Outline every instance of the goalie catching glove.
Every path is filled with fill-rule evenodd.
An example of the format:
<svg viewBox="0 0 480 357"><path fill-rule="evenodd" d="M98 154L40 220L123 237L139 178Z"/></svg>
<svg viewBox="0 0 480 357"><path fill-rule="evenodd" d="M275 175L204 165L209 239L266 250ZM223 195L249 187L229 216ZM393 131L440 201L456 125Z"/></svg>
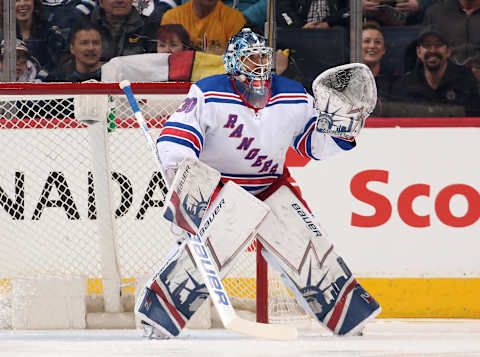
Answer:
<svg viewBox="0 0 480 357"><path fill-rule="evenodd" d="M326 70L316 77L312 85L312 89L315 97L315 105L318 112L318 118L316 126L316 130L322 133L344 139L351 140L356 137L364 125L365 120L375 108L377 100L377 94L375 80L370 70L366 65L359 63L351 63Z"/></svg>

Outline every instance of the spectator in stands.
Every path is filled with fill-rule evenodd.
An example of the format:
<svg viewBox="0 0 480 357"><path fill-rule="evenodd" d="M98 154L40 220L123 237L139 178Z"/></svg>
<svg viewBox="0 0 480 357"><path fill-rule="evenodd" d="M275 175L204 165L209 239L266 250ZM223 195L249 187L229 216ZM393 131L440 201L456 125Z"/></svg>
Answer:
<svg viewBox="0 0 480 357"><path fill-rule="evenodd" d="M278 0L277 7L277 23L279 27L288 28L321 29L337 26L349 26L349 0Z"/></svg>
<svg viewBox="0 0 480 357"><path fill-rule="evenodd" d="M382 101L389 100L393 83L399 77L392 72L385 70L381 62L386 53L384 37L380 27L376 22L370 22L363 25L362 38L362 61L369 67L373 74L376 82L378 99L377 106L373 115L380 116L381 112Z"/></svg>
<svg viewBox="0 0 480 357"><path fill-rule="evenodd" d="M264 29L266 20L267 6L267 0L222 0L223 4L235 9L239 10L244 15L246 22L245 26L256 30L260 33L264 33ZM191 0L182 0L180 4L185 4Z"/></svg>
<svg viewBox="0 0 480 357"><path fill-rule="evenodd" d="M25 44L22 40L18 39L16 41L16 82L39 82L40 80L38 77L40 69L40 66L38 62L34 57L30 56L29 51ZM1 42L0 61L0 78L2 77L1 72L3 68L4 45L4 41Z"/></svg>
<svg viewBox="0 0 480 357"><path fill-rule="evenodd" d="M396 1L395 5L395 9L406 15L405 25L418 25L422 23L425 15L426 10L431 6L440 0L408 0L406 1Z"/></svg>
<svg viewBox="0 0 480 357"><path fill-rule="evenodd" d="M417 25L422 23L426 9L440 0L393 0L389 1L371 0L363 0L363 12L367 19L374 20L383 26L392 26Z"/></svg>
<svg viewBox="0 0 480 357"><path fill-rule="evenodd" d="M190 35L194 46L206 52L217 54L223 54L226 44L230 37L239 32L246 22L242 13L225 5L220 1L216 0L191 0L191 1L167 11L163 16L162 21L162 25L175 23L183 25Z"/></svg>
<svg viewBox="0 0 480 357"><path fill-rule="evenodd" d="M40 0L16 0L16 14L17 36L19 39L23 40L29 51L30 56L34 57L39 62L42 69L47 69L54 68L57 63L58 55L66 45L59 33L49 27L44 21L42 15L43 7ZM2 33L0 36L3 38L3 28L0 29Z"/></svg>
<svg viewBox="0 0 480 357"><path fill-rule="evenodd" d="M139 12L143 18L145 22L145 36L152 39L155 38L156 33L160 26L162 18L164 13L169 10L178 6L182 2L179 0L136 0L136 7ZM148 44L147 52L151 53L156 51L156 42L151 40Z"/></svg>
<svg viewBox="0 0 480 357"><path fill-rule="evenodd" d="M179 24L169 24L160 26L155 36L157 43L157 53L177 53L182 51L193 50L193 46L190 40L190 36L183 26ZM224 72L224 67L222 57L223 56L212 53L204 53L203 60L198 60L199 66L203 65L209 67L203 69L209 71L214 71L215 74ZM277 50L275 60L276 58L276 69L278 74L282 74L288 68L288 56L280 50ZM182 60L180 56L174 60Z"/></svg>
<svg viewBox="0 0 480 357"><path fill-rule="evenodd" d="M102 52L101 61L105 62L114 57L127 55L131 55L145 53L147 48L147 39L144 35L145 27L144 21L138 11L133 5L133 0L99 0L99 6L94 9L91 16L91 21L99 27L102 40Z"/></svg>
<svg viewBox="0 0 480 357"><path fill-rule="evenodd" d="M186 50L193 49L193 48L188 31L180 24L168 24L160 26L156 33L155 38L157 42L157 53L174 53Z"/></svg>
<svg viewBox="0 0 480 357"><path fill-rule="evenodd" d="M29 40L35 36L35 32L41 30L40 26L42 21L42 6L40 1L36 0L20 0L16 2L16 17L17 31L24 41Z"/></svg>
<svg viewBox="0 0 480 357"><path fill-rule="evenodd" d="M65 53L69 55L68 43L72 26L77 22L90 18L91 13L97 5L97 0L42 0L43 10L43 16L49 28L54 29L61 34L65 44Z"/></svg>
<svg viewBox="0 0 480 357"><path fill-rule="evenodd" d="M52 73L47 77L47 81L56 82L60 82L64 81L71 82L81 82L94 79L101 82L101 67L102 63L100 59L102 51L102 40L98 26L86 21L81 21L75 25L72 29L69 42L69 46L71 55L71 59L73 63L73 70L65 73L62 69L58 69Z"/></svg>
<svg viewBox="0 0 480 357"><path fill-rule="evenodd" d="M480 51L480 0L445 0L434 5L427 10L425 17L424 24L429 25L434 24L442 27L445 32L446 38L452 47L452 60L458 64L464 65L470 62L476 51Z"/></svg>
<svg viewBox="0 0 480 357"><path fill-rule="evenodd" d="M453 106L459 106L467 116L478 116L480 112L480 100L478 96L476 82L471 71L463 66L455 64L449 60L452 50L446 37L439 27L430 26L423 30L418 36L416 52L419 62L413 71L402 76L400 80L394 83L392 93L396 99L413 103L424 104L430 115L445 116L444 111ZM430 104L440 104L440 106L430 106ZM434 112L435 108L439 108L440 112Z"/></svg>

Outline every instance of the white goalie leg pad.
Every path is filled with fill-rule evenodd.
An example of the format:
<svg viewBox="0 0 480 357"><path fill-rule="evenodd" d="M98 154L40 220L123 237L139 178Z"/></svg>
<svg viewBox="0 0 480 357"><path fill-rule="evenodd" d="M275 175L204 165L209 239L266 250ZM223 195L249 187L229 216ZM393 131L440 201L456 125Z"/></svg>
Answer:
<svg viewBox="0 0 480 357"><path fill-rule="evenodd" d="M268 205L258 199L230 180L221 189L206 214L205 229L201 229L198 234L202 239L206 237L205 241L207 246L211 252L222 278L227 274L238 253L242 251L246 245L253 240L255 231L268 214L270 210Z"/></svg>
<svg viewBox="0 0 480 357"><path fill-rule="evenodd" d="M377 302L364 290L353 276L341 257L336 254L325 233L312 217L309 211L299 199L294 195L288 187L282 186L264 202L270 206L271 212L257 230L257 238L261 240L264 247L270 254L263 254L268 262L281 271L281 276L301 305L305 307L307 312L312 314L327 328L334 333L340 335L352 335L360 333L368 321L380 313L381 309Z"/></svg>
<svg viewBox="0 0 480 357"><path fill-rule="evenodd" d="M205 301L209 294L192 257L192 253L184 242L174 247L165 260L163 267L147 283L137 301L135 312L143 322L155 328L157 334L166 337L178 336L186 324ZM222 278L226 275L236 256L253 238L253 234L255 230L269 212L268 206L244 190L233 182L229 182L222 188L205 214L205 223L199 231L198 236L206 240L206 246L210 250Z"/></svg>
<svg viewBox="0 0 480 357"><path fill-rule="evenodd" d="M179 165L175 176L166 198L166 205L163 216L175 225L205 241L213 256L219 272L224 276L229 265L247 243L253 239L253 232L269 211L268 206L250 194L232 181L228 182L223 186L209 207L209 201L218 184L220 176L218 171L195 159L187 158ZM203 228L199 231L201 220L205 220Z"/></svg>

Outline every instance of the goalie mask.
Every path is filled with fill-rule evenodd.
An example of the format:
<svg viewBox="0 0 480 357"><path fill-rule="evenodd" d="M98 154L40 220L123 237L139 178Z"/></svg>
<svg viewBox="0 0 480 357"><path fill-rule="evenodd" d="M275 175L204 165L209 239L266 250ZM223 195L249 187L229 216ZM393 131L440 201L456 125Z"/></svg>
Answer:
<svg viewBox="0 0 480 357"><path fill-rule="evenodd" d="M253 107L259 109L265 107L270 95L270 85L273 55L273 49L265 45L265 39L261 36L253 32L249 28L244 28L241 32L231 37L226 47L226 51L223 58L226 73L234 77L236 89L247 103Z"/></svg>

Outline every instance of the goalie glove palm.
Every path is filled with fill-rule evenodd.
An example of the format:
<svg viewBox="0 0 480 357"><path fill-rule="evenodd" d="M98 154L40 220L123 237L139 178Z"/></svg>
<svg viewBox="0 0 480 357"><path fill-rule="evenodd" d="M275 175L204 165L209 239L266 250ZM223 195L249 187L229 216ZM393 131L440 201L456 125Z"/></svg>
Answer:
<svg viewBox="0 0 480 357"><path fill-rule="evenodd" d="M329 135L347 139L351 139L357 136L360 131L363 127L366 119L375 107L377 99L375 80L369 68L363 64L357 63L353 63L332 68L321 73L314 81L312 85L312 89L315 97L315 105L318 112L318 117L316 126L316 130Z"/></svg>

